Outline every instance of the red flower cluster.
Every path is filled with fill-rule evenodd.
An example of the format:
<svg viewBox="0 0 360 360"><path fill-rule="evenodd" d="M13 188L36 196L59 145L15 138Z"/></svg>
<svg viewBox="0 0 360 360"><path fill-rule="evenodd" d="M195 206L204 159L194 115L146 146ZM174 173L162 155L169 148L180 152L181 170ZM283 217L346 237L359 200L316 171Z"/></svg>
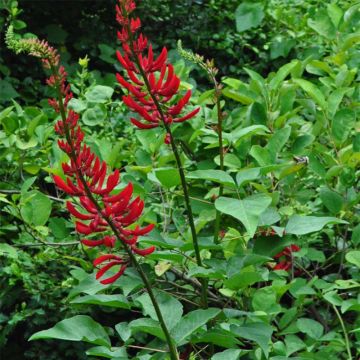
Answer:
<svg viewBox="0 0 360 360"><path fill-rule="evenodd" d="M116 74L118 82L128 91L128 95L123 96L123 101L130 109L138 114L144 122L131 117L131 122L140 129L149 129L157 127L163 122L167 124L183 122L193 117L199 112L200 107L184 115L181 113L190 100L191 94L190 90L176 102L169 105L171 101L178 93L180 84L180 80L175 73L173 65L168 63L167 49L164 47L159 56L155 59L152 46L143 34L137 34L141 26L141 22L139 18L134 18L130 17L131 13L135 10L137 4L132 0L119 0L119 5L116 6L117 18L118 23L121 25L121 29L118 33L118 38L122 44L123 53L117 50L117 56L118 60L127 73L127 81L120 74ZM164 142L169 143L170 139L166 137Z"/></svg>
<svg viewBox="0 0 360 360"><path fill-rule="evenodd" d="M139 218L144 208L144 202L138 197L132 200L133 186L130 182L122 191L115 195L111 194L120 181L120 172L116 170L107 176L108 167L106 162L100 160L83 141L84 133L78 123L79 115L66 107L72 96L70 88L66 81L67 75L63 67L59 65L59 59L56 53L45 62L46 67L51 68L54 73L47 81L48 86L60 89L62 99L50 99L49 103L55 110L66 117L66 121L60 120L55 124L55 132L63 138L58 140L58 146L69 156L69 162L61 164L67 180L63 180L60 176L54 176L54 181L58 188L77 199L77 203L67 201L67 209L76 219L76 231L80 234L91 237L81 241L86 246L98 246L102 245L108 248L114 248L117 238L136 254L143 256L150 254L156 249L152 246L146 249L139 249L136 244L139 236L147 234L154 228L153 224L140 228L139 226L129 229ZM121 276L129 263L129 258L112 254L107 254L99 257L93 262L94 266L102 266L95 278L100 279L109 269L115 266L119 266L119 270L113 275L100 281L104 284L110 284Z"/></svg>
<svg viewBox="0 0 360 360"><path fill-rule="evenodd" d="M274 259L279 261L272 270L284 270L286 271L292 268L292 253L300 251L300 247L296 245L293 244L289 246L284 248L284 250L274 256Z"/></svg>

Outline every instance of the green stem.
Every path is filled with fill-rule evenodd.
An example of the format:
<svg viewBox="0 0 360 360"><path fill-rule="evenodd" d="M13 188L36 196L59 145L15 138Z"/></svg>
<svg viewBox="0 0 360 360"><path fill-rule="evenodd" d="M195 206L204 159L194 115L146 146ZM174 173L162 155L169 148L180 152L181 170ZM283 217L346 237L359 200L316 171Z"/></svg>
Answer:
<svg viewBox="0 0 360 360"><path fill-rule="evenodd" d="M160 117L165 128L167 133L170 137L170 142L172 150L174 154L177 166L179 173L184 194L185 204L192 236L193 243L197 265L202 267L202 262L201 258L199 245L195 226L193 213L191 207L189 193L186 181L184 169L183 169L179 152L170 128L170 126L166 121L163 110L156 96L152 93L152 89L149 82L147 77L141 65L138 57L133 47L133 40L132 33L130 28L130 24L128 24L129 43L133 58L134 58L139 71L147 89L148 93L152 99L160 115ZM203 286L201 296L201 300L203 308L207 308L207 283L206 279L202 279ZM124 7L123 9L124 13L125 11Z"/></svg>
<svg viewBox="0 0 360 360"><path fill-rule="evenodd" d="M179 360L176 347L167 328L159 306L155 296L150 282L138 261L128 245L124 242L123 242L115 225L110 217L103 215L102 208L94 197L82 173L78 170L77 174L84 187L87 196L95 206L97 209L114 233L117 238L122 244L124 249L128 255L132 264L135 266L146 288L158 318L160 324L163 331L169 348L171 360ZM66 112L63 103L63 99L59 85L57 80L56 87L61 117L64 125L66 139L72 149L70 156L76 164L76 156L69 133L69 129L66 123ZM55 68L51 65L51 69L55 78L57 78L57 73Z"/></svg>
<svg viewBox="0 0 360 360"><path fill-rule="evenodd" d="M345 342L346 347L348 355L348 359L351 360L353 359L352 356L349 340L347 331L343 320L338 310L335 305L332 304L333 309L337 316L342 328L344 334Z"/></svg>

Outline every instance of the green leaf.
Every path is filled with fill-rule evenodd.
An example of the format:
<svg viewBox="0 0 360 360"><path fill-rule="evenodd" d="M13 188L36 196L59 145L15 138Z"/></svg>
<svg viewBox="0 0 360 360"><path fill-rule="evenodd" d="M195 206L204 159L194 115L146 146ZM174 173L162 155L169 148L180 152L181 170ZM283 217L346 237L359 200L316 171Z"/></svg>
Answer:
<svg viewBox="0 0 360 360"><path fill-rule="evenodd" d="M244 324L240 326L236 326L232 325L231 330L238 336L242 338L256 342L260 347L263 351L267 359L268 358L269 352L269 345L273 331L273 329L270 325L263 323L247 323L249 324Z"/></svg>
<svg viewBox="0 0 360 360"><path fill-rule="evenodd" d="M359 243L360 245L360 224L359 224L352 230L352 234L351 239L352 242L356 247Z"/></svg>
<svg viewBox="0 0 360 360"><path fill-rule="evenodd" d="M82 116L82 120L86 125L91 126L95 126L103 123L106 118L107 114L106 109L103 105L98 105L96 106L88 109L84 112Z"/></svg>
<svg viewBox="0 0 360 360"><path fill-rule="evenodd" d="M260 273L258 271L254 271L252 266L250 266L243 269L239 272L229 278L229 279L225 280L224 285L229 289L234 290L238 290L243 289L256 283L264 280Z"/></svg>
<svg viewBox="0 0 360 360"><path fill-rule="evenodd" d="M86 351L86 355L91 356L103 357L106 358L120 360L127 360L128 358L127 354L126 349L125 347L114 347L110 348L110 349L104 346L97 346L99 347L94 347L89 349Z"/></svg>
<svg viewBox="0 0 360 360"><path fill-rule="evenodd" d="M5 80L1 80L0 78L0 101L3 102L9 101L19 96L19 94L9 82Z"/></svg>
<svg viewBox="0 0 360 360"><path fill-rule="evenodd" d="M293 79L293 82L300 86L323 110L327 110L327 103L324 96L318 87L317 87L312 83L306 80L300 79Z"/></svg>
<svg viewBox="0 0 360 360"><path fill-rule="evenodd" d="M52 208L52 204L49 198L40 192L36 190L24 194L21 198L22 206L20 211L23 218L26 223L32 224L36 226L41 226L45 225L49 218Z"/></svg>
<svg viewBox="0 0 360 360"><path fill-rule="evenodd" d="M127 322L122 322L115 325L115 329L118 334L123 341L126 342L131 336L131 330Z"/></svg>
<svg viewBox="0 0 360 360"><path fill-rule="evenodd" d="M238 6L235 12L236 28L238 32L242 32L251 28L256 27L260 25L265 15L262 3L256 3L244 2Z"/></svg>
<svg viewBox="0 0 360 360"><path fill-rule="evenodd" d="M360 268L360 252L359 250L355 250L347 253L345 257L348 262L355 265L359 268Z"/></svg>
<svg viewBox="0 0 360 360"><path fill-rule="evenodd" d="M326 225L331 224L347 224L347 222L334 217L322 217L308 216L294 215L290 217L290 218L286 226L285 230L287 234L302 235L322 230Z"/></svg>
<svg viewBox="0 0 360 360"><path fill-rule="evenodd" d="M179 323L183 313L183 306L178 300L167 293L158 291L155 291L155 296L163 316L166 324L170 331L175 325ZM150 298L148 294L144 294L139 297L135 300L140 303L143 309L144 315L148 315L154 320L158 320L156 313Z"/></svg>
<svg viewBox="0 0 360 360"><path fill-rule="evenodd" d="M308 26L310 27L322 36L323 36L328 39L334 39L336 36L336 28L335 26L328 15L325 9L321 9L316 13L316 17L313 19L308 19Z"/></svg>
<svg viewBox="0 0 360 360"><path fill-rule="evenodd" d="M357 133L354 138L353 141L353 151L356 152L360 152L360 133Z"/></svg>
<svg viewBox="0 0 360 360"><path fill-rule="evenodd" d="M303 333L316 340L320 339L323 334L324 330L323 326L318 322L314 320L305 318L302 318L297 320L296 324L299 330Z"/></svg>
<svg viewBox="0 0 360 360"><path fill-rule="evenodd" d="M335 141L341 144L348 139L350 133L354 127L356 120L356 115L354 111L350 109L344 108L338 111L335 115L333 119L331 128L333 137L334 137Z"/></svg>
<svg viewBox="0 0 360 360"><path fill-rule="evenodd" d="M272 202L272 198L264 194L257 194L241 200L231 198L221 197L215 201L215 205L216 209L223 213L230 215L234 217L240 221L245 227L250 237L253 237L257 228L260 216Z"/></svg>
<svg viewBox="0 0 360 360"><path fill-rule="evenodd" d="M186 176L187 178L192 179L201 179L216 182L222 184L226 186L234 187L235 183L233 179L229 174L224 171L218 170L197 170L195 171L189 172Z"/></svg>
<svg viewBox="0 0 360 360"><path fill-rule="evenodd" d="M110 100L112 96L114 91L113 88L106 86L100 85L96 85L95 87L88 91L85 95L86 99L90 102L97 103L104 103Z"/></svg>
<svg viewBox="0 0 360 360"><path fill-rule="evenodd" d="M161 185L167 188L170 188L181 184L181 181L179 173L177 169L173 168L160 168L155 170L155 174L156 178L160 181Z"/></svg>
<svg viewBox="0 0 360 360"><path fill-rule="evenodd" d="M254 243L254 250L253 248L254 253L264 255L271 256L271 257L275 255L284 249L284 247L288 246L292 244L294 240L289 237L285 236L281 238L277 236L271 237L264 236L264 237L257 237Z"/></svg>
<svg viewBox="0 0 360 360"><path fill-rule="evenodd" d="M83 100L73 98L69 101L68 106L68 107L78 113L80 113L86 109L86 105Z"/></svg>
<svg viewBox="0 0 360 360"><path fill-rule="evenodd" d="M17 249L8 244L4 243L0 243L0 257L3 256L13 259L17 259L18 258Z"/></svg>
<svg viewBox="0 0 360 360"><path fill-rule="evenodd" d="M236 90L231 89L226 87L223 91L223 95L229 98L245 105L247 105L252 104L255 100L256 98L256 94L254 94L250 91L244 86L243 85L240 89Z"/></svg>
<svg viewBox="0 0 360 360"><path fill-rule="evenodd" d="M255 180L259 178L261 174L260 172L260 168L251 168L249 169L244 169L239 171L236 177L236 181L238 186L241 187L253 180Z"/></svg>
<svg viewBox="0 0 360 360"><path fill-rule="evenodd" d="M336 214L340 212L343 206L344 202L343 197L337 193L327 188L322 188L320 192L320 198L325 207L331 212L331 213Z"/></svg>
<svg viewBox="0 0 360 360"><path fill-rule="evenodd" d="M280 85L284 80L298 64L298 60L296 60L284 65L278 70L276 74L271 80L269 84L270 89L273 90L277 90Z"/></svg>
<svg viewBox="0 0 360 360"><path fill-rule="evenodd" d="M57 339L73 341L82 341L98 345L109 347L111 346L110 340L104 328L90 317L85 315L79 315L63 320L62 320L53 327L49 329L37 332L30 337L29 341L43 339Z"/></svg>
<svg viewBox="0 0 360 360"><path fill-rule="evenodd" d="M228 349L224 351L217 353L213 356L212 355L211 360L236 360L240 359L240 355L242 351L239 349Z"/></svg>
<svg viewBox="0 0 360 360"><path fill-rule="evenodd" d="M128 326L131 331L132 335L138 332L144 332L150 334L159 338L160 339L165 340L165 336L160 326L158 321L150 318L142 318L131 321Z"/></svg>
<svg viewBox="0 0 360 360"><path fill-rule="evenodd" d="M117 308L130 309L130 305L125 296L118 294L109 295L103 294L99 294L97 295L88 295L76 298L69 303L74 304L88 304L104 306L112 307Z"/></svg>
<svg viewBox="0 0 360 360"><path fill-rule="evenodd" d="M221 310L216 308L211 308L204 310L203 309L192 311L185 315L177 325L171 332L172 337L173 337L178 345L179 345L183 342L198 329L206 324L210 320L214 318L220 314Z"/></svg>
<svg viewBox="0 0 360 360"><path fill-rule="evenodd" d="M291 127L289 126L285 126L285 127L276 131L269 141L266 147L269 152L272 159L275 160L278 154L285 145L289 138L291 133Z"/></svg>

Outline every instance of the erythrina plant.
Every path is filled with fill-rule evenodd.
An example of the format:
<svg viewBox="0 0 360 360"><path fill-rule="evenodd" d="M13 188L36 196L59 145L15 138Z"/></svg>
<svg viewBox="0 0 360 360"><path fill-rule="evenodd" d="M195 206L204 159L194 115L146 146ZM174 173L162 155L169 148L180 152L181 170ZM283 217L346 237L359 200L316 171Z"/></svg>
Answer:
<svg viewBox="0 0 360 360"><path fill-rule="evenodd" d="M128 91L128 95L123 96L124 103L132 110L138 114L145 123L131 117L131 122L140 129L150 129L162 125L166 130L165 143L170 144L174 154L182 185L187 213L190 227L197 265L202 267L202 261L197 236L187 183L179 152L171 128L171 123L180 123L190 119L199 113L200 107L185 114L181 114L184 108L189 102L191 95L191 90L187 91L185 95L178 100L174 100L179 91L180 80L174 71L174 66L168 62L167 49L163 48L159 56L155 59L152 46L140 31L141 25L141 19L132 15L137 6L134 0L119 0L116 10L116 18L121 27L118 37L122 45L123 54L117 50L117 59L126 71L128 80L119 74L116 74L118 82ZM206 280L202 278L202 307L207 308L207 287Z"/></svg>
<svg viewBox="0 0 360 360"><path fill-rule="evenodd" d="M146 287L164 333L169 347L169 351L172 359L178 359L177 352L163 318L150 284L135 255L145 256L151 254L155 249L154 245L144 250L136 246L138 236L148 234L154 227L154 223L142 228L133 225L140 217L144 207L144 202L138 197L132 200L133 186L130 182L122 191L115 195L111 194L120 181L120 174L118 169L108 175L108 167L105 161L101 161L84 142L85 135L78 122L79 116L76 112L68 109L68 102L73 96L66 78L67 74L64 67L60 65L60 58L56 50L46 42L37 39L21 40L16 40L12 27L9 27L6 38L7 45L17 53L25 52L41 59L43 64L44 68L51 71L51 75L47 80L47 84L55 90L56 96L48 101L61 118L55 125L55 132L62 138L58 140L58 146L69 158L68 162L62 163L62 167L66 180L55 174L54 181L58 188L74 198L79 200L76 204L70 201L66 202L67 210L77 219L75 223L77 232L82 235L90 236L90 238L82 239L82 243L87 246L103 246L114 250L117 240L120 244L125 253L120 256L114 253L102 254L92 262L94 266L101 266L96 275L97 280L102 278L106 272L115 266L119 268L116 273L100 281L103 284L110 284L117 280L124 272L130 263L136 267Z"/></svg>

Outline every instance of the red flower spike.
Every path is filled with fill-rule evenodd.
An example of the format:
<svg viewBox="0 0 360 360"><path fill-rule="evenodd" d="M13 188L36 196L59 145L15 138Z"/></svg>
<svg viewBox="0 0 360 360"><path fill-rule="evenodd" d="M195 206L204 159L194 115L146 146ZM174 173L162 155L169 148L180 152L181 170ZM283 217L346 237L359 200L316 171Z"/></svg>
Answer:
<svg viewBox="0 0 360 360"><path fill-rule="evenodd" d="M120 182L120 173L117 169L113 171L107 166L106 162L100 160L84 142L85 135L79 124L79 114L67 107L68 103L73 96L64 67L59 65L59 57L56 51L47 44L36 39L24 40L36 45L32 55L42 58L43 66L47 69L51 69L53 73L47 80L48 86L53 87L60 91L61 99L53 98L48 101L50 105L57 113L61 113L61 120L57 121L54 127L59 137L58 145L61 150L68 155L70 160L61 164L65 177L55 175L53 179L56 186L62 191L71 196L79 198L79 205L67 200L66 207L70 214L76 218L75 229L80 235L86 235L87 239L80 239L83 245L91 247L102 246L115 249L117 240L129 251L141 256L145 256L154 251L153 247L146 249L137 249L136 244L139 236L144 235L151 231L155 225L149 225L142 228L133 224L140 217L144 207L143 201L139 198L132 200L133 186L130 182L122 191L115 195L110 194ZM120 75L117 76L119 82L129 93L124 100L132 110L136 112L147 122L146 128L158 126L160 120L159 113L144 88L144 83L139 77L139 70L133 61L132 48L136 51L139 60L149 72L156 71L157 67L166 67L167 51L163 50L160 56L155 60L152 48L148 46L148 39L141 34L136 36L137 31L141 28L141 21L137 18L129 19L128 15L135 9L135 2L131 0L121 0L121 6L117 6L117 19L123 28L119 32L118 37L123 43L124 54L117 52L118 60L126 70L129 82ZM94 262L94 266L101 265L101 269L97 272L96 279L102 278L106 272L114 266L119 266L119 270L113 275L102 280L102 284L111 284L123 274L128 264L128 260L114 254L100 255ZM166 89L163 85L163 79L156 81L154 76L154 82L159 91ZM129 44L128 24L134 40L133 44ZM167 84L168 87L176 87L177 83L176 78ZM98 238L92 238L95 233L102 233ZM147 49L147 57L142 55ZM164 98L160 101L168 100Z"/></svg>
<svg viewBox="0 0 360 360"><path fill-rule="evenodd" d="M128 79L118 74L116 75L119 83L129 93L122 98L125 105L133 111L139 114L141 119L131 118L131 122L138 128L142 130L155 128L165 122L170 125L174 122L183 122L190 119L198 114L199 108L183 115L181 113L190 100L191 95L191 91L187 91L178 101L172 101L179 91L181 81L174 71L173 65L167 63L168 59L168 53L166 48L164 47L158 57L154 56L152 44L148 44L147 38L139 31L141 27L141 21L137 18L130 16L135 6L135 2L126 0L119 0L119 5L116 6L116 17L121 27L118 33L118 38L122 45L122 53L117 50L117 57L120 64L126 71ZM140 73L143 78L139 78ZM165 106L169 102L171 103Z"/></svg>

